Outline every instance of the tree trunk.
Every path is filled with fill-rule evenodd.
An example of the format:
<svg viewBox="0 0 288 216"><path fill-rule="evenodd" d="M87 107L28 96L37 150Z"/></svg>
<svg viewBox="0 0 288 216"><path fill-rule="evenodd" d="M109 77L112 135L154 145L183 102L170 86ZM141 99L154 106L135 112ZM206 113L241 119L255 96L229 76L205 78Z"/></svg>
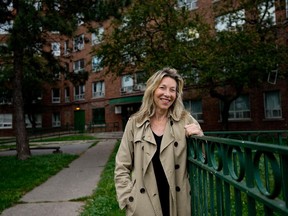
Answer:
<svg viewBox="0 0 288 216"><path fill-rule="evenodd" d="M17 50L17 52L15 49L14 56L14 78L13 82L14 86L13 95L13 104L14 112L13 117L14 115L13 122L16 139L16 143L17 155L18 159L23 160L28 159L31 155L29 144L28 137L25 124L24 108L24 104L22 91L23 73L23 56L21 51Z"/></svg>

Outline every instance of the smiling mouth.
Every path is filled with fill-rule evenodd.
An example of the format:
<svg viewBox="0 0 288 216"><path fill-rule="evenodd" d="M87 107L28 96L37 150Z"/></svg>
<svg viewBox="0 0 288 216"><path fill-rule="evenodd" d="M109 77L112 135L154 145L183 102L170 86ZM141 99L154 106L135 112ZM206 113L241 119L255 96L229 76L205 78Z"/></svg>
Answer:
<svg viewBox="0 0 288 216"><path fill-rule="evenodd" d="M165 103L170 103L171 100L163 98L160 100Z"/></svg>

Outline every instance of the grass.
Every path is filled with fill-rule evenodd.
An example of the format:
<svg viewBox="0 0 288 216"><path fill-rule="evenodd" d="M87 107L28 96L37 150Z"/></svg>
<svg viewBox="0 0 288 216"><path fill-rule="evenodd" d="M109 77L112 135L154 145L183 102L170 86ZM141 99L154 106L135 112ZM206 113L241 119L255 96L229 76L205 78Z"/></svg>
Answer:
<svg viewBox="0 0 288 216"><path fill-rule="evenodd" d="M30 146L33 146L33 142L44 142L61 141L69 141L86 140L96 140L97 138L93 136L89 135L81 134L78 134L74 135L69 135L61 136L46 138L31 140L30 141ZM17 147L15 143L11 144L1 144L0 142L0 150L4 150Z"/></svg>
<svg viewBox="0 0 288 216"><path fill-rule="evenodd" d="M0 214L5 209L9 207L18 202L21 197L26 193L42 183L65 167L67 167L72 161L78 157L77 155L59 154L51 154L47 155L33 156L28 159L23 161L19 160L14 156L0 156L0 189Z"/></svg>
<svg viewBox="0 0 288 216"><path fill-rule="evenodd" d="M125 216L125 211L121 211L118 206L118 203L116 199L116 193L115 189L113 175L114 177L115 160L115 156L119 146L119 142L118 142L105 167L105 168L102 173L97 188L94 192L92 196L88 199L87 198L85 208L84 210L81 214L81 216Z"/></svg>

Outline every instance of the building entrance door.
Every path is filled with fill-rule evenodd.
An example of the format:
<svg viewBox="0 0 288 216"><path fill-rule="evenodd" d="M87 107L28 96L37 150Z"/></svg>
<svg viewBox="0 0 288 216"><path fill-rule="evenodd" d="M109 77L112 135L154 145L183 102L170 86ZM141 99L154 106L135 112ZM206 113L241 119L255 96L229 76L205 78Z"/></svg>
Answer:
<svg viewBox="0 0 288 216"><path fill-rule="evenodd" d="M77 110L75 111L74 112L74 130L78 130L79 132L83 133L85 129L85 111L83 110Z"/></svg>
<svg viewBox="0 0 288 216"><path fill-rule="evenodd" d="M122 108L122 119L123 129L124 129L128 120L130 116L138 111L141 105L141 103L134 103L136 104L131 104L123 105Z"/></svg>

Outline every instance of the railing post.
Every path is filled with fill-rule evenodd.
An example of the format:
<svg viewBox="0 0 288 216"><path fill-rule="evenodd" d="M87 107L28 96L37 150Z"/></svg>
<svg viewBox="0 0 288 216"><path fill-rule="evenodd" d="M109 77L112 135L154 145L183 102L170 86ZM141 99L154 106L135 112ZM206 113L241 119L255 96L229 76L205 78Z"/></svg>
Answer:
<svg viewBox="0 0 288 216"><path fill-rule="evenodd" d="M245 153L246 159L245 157L246 169L246 186L249 188L253 188L254 186L254 174L253 163L252 150L249 148L245 148ZM255 206L256 204L254 199L248 194L247 193L248 211L248 215L251 216L255 216L256 214L256 210Z"/></svg>

